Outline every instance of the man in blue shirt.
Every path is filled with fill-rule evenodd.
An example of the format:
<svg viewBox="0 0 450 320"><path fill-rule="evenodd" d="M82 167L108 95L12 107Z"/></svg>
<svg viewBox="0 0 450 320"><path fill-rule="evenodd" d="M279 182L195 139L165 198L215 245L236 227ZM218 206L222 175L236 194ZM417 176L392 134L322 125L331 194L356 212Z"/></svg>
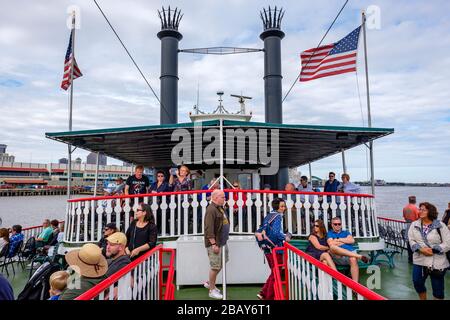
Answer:
<svg viewBox="0 0 450 320"><path fill-rule="evenodd" d="M10 257L14 256L13 255L15 251L16 253L16 249L20 242L24 240L24 236L22 233L22 226L20 225L14 225L12 228L10 240L9 254L7 255Z"/></svg>
<svg viewBox="0 0 450 320"><path fill-rule="evenodd" d="M324 186L324 192L337 192L340 182L336 179L335 178L335 173L333 172L329 172L329 180L327 180Z"/></svg>
<svg viewBox="0 0 450 320"><path fill-rule="evenodd" d="M353 245L355 241L350 232L346 230L342 230L342 223L340 217L335 217L331 220L332 226L332 230L329 230L327 234L327 243L330 248L330 252L334 261L338 265L350 265L351 276L354 281L358 282L359 278L359 273L358 260L362 260L364 263L368 263L368 258L365 256L356 253Z"/></svg>

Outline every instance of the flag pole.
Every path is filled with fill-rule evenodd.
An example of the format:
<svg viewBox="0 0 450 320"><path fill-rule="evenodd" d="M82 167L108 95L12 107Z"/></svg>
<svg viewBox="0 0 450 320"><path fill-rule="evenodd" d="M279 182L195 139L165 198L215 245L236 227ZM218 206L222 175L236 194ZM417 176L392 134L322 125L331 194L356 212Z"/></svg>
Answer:
<svg viewBox="0 0 450 320"><path fill-rule="evenodd" d="M75 12L73 10L72 15L71 44L72 46L71 50L72 52L71 64L70 79L69 85L70 83L69 104L69 131L72 131L72 117L73 95L73 83L74 63L75 59L74 55L75 41ZM71 196L71 184L72 172L71 168L72 160L72 148L71 144L68 144L68 164L67 177L67 196L70 200Z"/></svg>
<svg viewBox="0 0 450 320"><path fill-rule="evenodd" d="M367 46L366 39L366 18L365 13L366 12L362 11L362 22L364 41L364 50L365 64L366 86L367 97L368 119L368 127L371 128L372 126L371 118L370 99L369 85L368 66ZM372 195L375 195L375 189L374 172L373 149L373 141L369 141L370 160L370 164L371 186L371 191Z"/></svg>

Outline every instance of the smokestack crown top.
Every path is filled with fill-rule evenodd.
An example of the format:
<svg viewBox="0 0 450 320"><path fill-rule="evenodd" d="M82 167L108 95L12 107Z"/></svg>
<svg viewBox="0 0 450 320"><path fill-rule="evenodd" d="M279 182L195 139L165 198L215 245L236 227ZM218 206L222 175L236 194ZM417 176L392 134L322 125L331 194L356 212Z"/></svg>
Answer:
<svg viewBox="0 0 450 320"><path fill-rule="evenodd" d="M171 9L169 5L168 9L165 9L163 6L161 11L158 10L158 14L161 21L161 30L173 30L178 31L179 24L183 16L178 8L175 8L175 10Z"/></svg>
<svg viewBox="0 0 450 320"><path fill-rule="evenodd" d="M261 18L263 22L264 30L265 31L271 29L276 29L281 30L281 21L283 18L285 11L281 8L282 9L277 9L277 7L273 8L269 7L267 11L264 7L263 9L260 13Z"/></svg>

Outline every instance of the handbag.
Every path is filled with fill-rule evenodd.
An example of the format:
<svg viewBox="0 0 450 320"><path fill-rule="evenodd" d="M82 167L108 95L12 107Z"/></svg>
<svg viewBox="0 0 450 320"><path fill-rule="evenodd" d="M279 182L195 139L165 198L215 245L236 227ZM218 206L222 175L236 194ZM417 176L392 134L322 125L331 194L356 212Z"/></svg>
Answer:
<svg viewBox="0 0 450 320"><path fill-rule="evenodd" d="M425 274L428 275L435 277L443 277L445 274L446 273L446 269L436 269L432 267L425 267Z"/></svg>

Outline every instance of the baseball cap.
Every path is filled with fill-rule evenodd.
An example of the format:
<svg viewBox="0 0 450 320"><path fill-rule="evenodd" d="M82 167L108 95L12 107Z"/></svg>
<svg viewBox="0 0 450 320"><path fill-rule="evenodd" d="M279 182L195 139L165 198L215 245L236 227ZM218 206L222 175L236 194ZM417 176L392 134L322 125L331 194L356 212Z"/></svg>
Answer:
<svg viewBox="0 0 450 320"><path fill-rule="evenodd" d="M125 234L121 232L116 232L109 236L106 240L112 244L121 244L126 246L127 244L127 238Z"/></svg>
<svg viewBox="0 0 450 320"><path fill-rule="evenodd" d="M113 230L117 230L117 227L115 223L109 223L105 225L105 228L111 229Z"/></svg>

